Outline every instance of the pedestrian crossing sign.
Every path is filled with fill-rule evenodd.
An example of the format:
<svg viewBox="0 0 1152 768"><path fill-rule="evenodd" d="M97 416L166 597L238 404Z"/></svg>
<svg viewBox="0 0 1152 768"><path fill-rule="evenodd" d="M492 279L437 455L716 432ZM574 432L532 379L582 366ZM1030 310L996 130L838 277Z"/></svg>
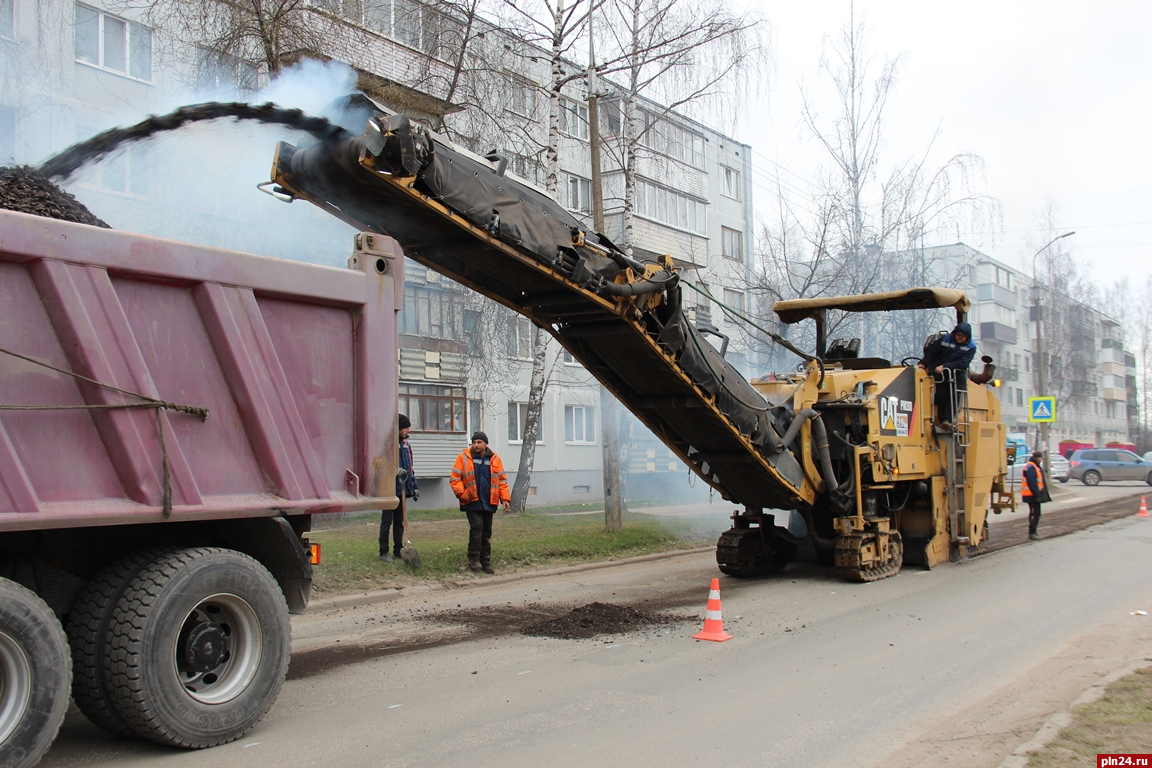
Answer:
<svg viewBox="0 0 1152 768"><path fill-rule="evenodd" d="M1029 398L1029 422L1044 422L1048 423L1055 422L1056 416L1055 398L1047 396L1045 397L1035 397Z"/></svg>

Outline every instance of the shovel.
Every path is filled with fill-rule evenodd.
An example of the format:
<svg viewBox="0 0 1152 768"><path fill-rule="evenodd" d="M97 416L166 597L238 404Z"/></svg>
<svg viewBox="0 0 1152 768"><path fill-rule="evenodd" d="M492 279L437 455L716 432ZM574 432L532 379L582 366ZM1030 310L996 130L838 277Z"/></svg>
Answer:
<svg viewBox="0 0 1152 768"><path fill-rule="evenodd" d="M400 555L403 561L408 565L414 568L419 568L421 564L420 557L416 549L412 546L411 542L408 538L408 526L407 505L406 500L402 500L403 509L402 522L404 533L404 545L400 550Z"/></svg>

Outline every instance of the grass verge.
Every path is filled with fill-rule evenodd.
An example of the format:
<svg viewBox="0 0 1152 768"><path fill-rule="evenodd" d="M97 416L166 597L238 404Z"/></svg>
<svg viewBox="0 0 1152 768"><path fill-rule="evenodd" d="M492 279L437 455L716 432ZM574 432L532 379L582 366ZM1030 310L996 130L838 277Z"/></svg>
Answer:
<svg viewBox="0 0 1152 768"><path fill-rule="evenodd" d="M715 517L669 519L637 512L626 513L622 532L605 533L603 513L559 514L552 510L544 513L528 512L518 515L496 514L493 527L493 564L498 572L547 568L713 545L729 521ZM330 595L453 580L469 572L466 567L468 527L465 515L458 510L410 511L408 538L419 554L422 566L416 570L399 560L389 563L378 561L379 513L348 515L308 534L311 541L322 544L322 562L315 568L313 590L315 595Z"/></svg>
<svg viewBox="0 0 1152 768"><path fill-rule="evenodd" d="M1030 757L1028 768L1078 768L1097 765L1097 754L1152 754L1152 668L1145 668L1107 687L1104 698L1073 710L1074 723L1063 729L1056 739Z"/></svg>

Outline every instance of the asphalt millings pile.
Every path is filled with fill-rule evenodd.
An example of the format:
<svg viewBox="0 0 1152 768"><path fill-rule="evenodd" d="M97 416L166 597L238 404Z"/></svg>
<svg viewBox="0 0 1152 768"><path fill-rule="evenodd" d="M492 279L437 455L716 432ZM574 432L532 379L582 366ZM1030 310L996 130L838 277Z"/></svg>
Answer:
<svg viewBox="0 0 1152 768"><path fill-rule="evenodd" d="M0 208L61 220L108 228L107 224L93 214L71 194L58 187L36 169L29 166L0 167Z"/></svg>
<svg viewBox="0 0 1152 768"><path fill-rule="evenodd" d="M626 606L595 602L576 608L564 616L530 625L522 630L524 635L562 639L587 639L600 636L622 634L638 630L679 625L690 617L665 614L648 614Z"/></svg>

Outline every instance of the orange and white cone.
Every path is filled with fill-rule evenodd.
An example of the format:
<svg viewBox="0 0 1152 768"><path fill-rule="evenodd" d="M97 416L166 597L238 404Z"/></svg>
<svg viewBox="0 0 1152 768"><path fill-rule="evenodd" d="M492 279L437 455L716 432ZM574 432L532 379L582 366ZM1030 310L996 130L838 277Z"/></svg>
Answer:
<svg viewBox="0 0 1152 768"><path fill-rule="evenodd" d="M692 637L694 639L720 642L732 639L733 636L726 633L723 628L720 593L718 578L713 578L711 584L703 630Z"/></svg>
<svg viewBox="0 0 1152 768"><path fill-rule="evenodd" d="M1144 494L1142 495L1141 500L1139 511L1137 517L1149 517L1149 514Z"/></svg>

